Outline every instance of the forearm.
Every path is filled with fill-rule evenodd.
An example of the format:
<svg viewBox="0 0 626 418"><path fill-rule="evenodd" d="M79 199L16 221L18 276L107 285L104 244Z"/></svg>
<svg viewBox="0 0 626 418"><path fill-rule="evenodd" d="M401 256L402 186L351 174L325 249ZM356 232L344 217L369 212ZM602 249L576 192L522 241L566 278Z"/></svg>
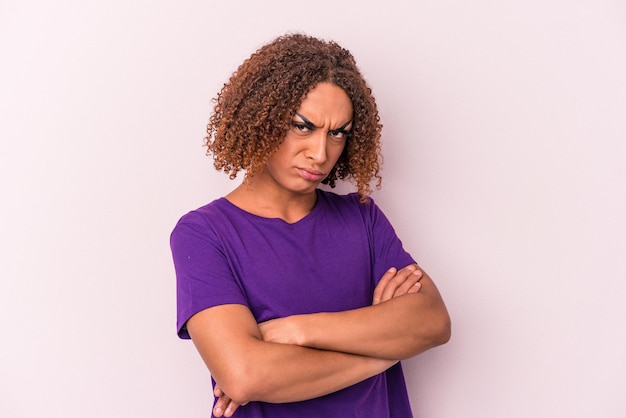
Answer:
<svg viewBox="0 0 626 418"><path fill-rule="evenodd" d="M404 295L373 306L341 312L298 315L282 319L281 327L289 327L288 333L293 335L292 343L313 348L344 352L374 357L399 360L411 357L437 345L447 342L450 335L450 320L444 304L433 282L425 275L422 281L422 288L419 293ZM272 339L271 326L264 330L264 336L268 339Z"/></svg>
<svg viewBox="0 0 626 418"><path fill-rule="evenodd" d="M205 310L193 316L186 325L195 345L220 388L232 399L241 404L248 401L264 401L277 403L306 400L337 391L380 373L393 365L395 361L386 360L351 354L321 350L294 345L264 341L258 326L245 306L239 305L224 305Z"/></svg>
<svg viewBox="0 0 626 418"><path fill-rule="evenodd" d="M348 387L380 373L392 366L396 361L386 360L345 353L322 350L292 345L266 342L260 342L254 349L253 355L241 360L244 364L238 379L228 383L229 388L235 387L234 392L245 401L262 401L276 403L302 401L325 395ZM242 389L242 393L237 394L238 389ZM216 382L222 385L217 377Z"/></svg>
<svg viewBox="0 0 626 418"><path fill-rule="evenodd" d="M306 346L382 358L401 360L414 356L435 346L445 343L449 338L448 315L438 309L422 309L418 294L396 298L381 304L356 310L334 313L325 313L303 316L304 337L302 344ZM407 316L406 311L412 311L413 315Z"/></svg>

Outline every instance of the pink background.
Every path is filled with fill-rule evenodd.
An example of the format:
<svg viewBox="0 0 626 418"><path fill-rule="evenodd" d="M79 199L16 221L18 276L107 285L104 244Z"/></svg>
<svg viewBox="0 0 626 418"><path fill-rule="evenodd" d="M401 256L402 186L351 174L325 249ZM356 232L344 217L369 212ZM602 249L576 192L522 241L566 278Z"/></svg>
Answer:
<svg viewBox="0 0 626 418"><path fill-rule="evenodd" d="M424 418L626 417L626 325L626 7L622 1L573 0L513 1L387 1L369 4L357 0L304 2L282 1L7 1L0 2L0 281L0 416L4 418L41 417L207 417L211 403L209 375L191 343L176 339L173 269L168 246L169 233L180 215L229 191L235 184L214 170L201 145L212 97L236 66L260 45L285 32L295 30L335 40L352 50L377 96L384 126L384 188L374 195L396 227L405 244L438 283L454 319L451 343L404 363L415 413Z"/></svg>

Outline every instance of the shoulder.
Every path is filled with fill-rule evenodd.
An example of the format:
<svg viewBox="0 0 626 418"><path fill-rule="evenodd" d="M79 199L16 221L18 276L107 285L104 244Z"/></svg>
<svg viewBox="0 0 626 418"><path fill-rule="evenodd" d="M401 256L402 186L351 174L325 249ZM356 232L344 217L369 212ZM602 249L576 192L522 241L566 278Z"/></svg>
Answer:
<svg viewBox="0 0 626 418"><path fill-rule="evenodd" d="M361 201L361 195L357 193L339 194L319 189L318 192L319 201L328 206L339 211L358 211L364 218L370 218L378 216L381 212L381 210L372 197L368 196L365 201Z"/></svg>
<svg viewBox="0 0 626 418"><path fill-rule="evenodd" d="M351 208L361 210L367 209L376 205L371 197L367 197L366 202L361 202L361 196L357 193L339 194L329 191L318 189L318 200L324 204L334 206L338 208Z"/></svg>
<svg viewBox="0 0 626 418"><path fill-rule="evenodd" d="M220 198L196 209L190 211L183 215L177 222L170 236L174 239L176 236L193 234L196 235L210 235L215 232L214 227L223 223L228 217L229 207L229 203L225 198Z"/></svg>
<svg viewBox="0 0 626 418"><path fill-rule="evenodd" d="M345 221L351 220L353 221L360 220L368 229L375 228L382 223L384 224L388 222L386 217L372 197L367 197L365 202L361 202L361 195L357 193L350 193L341 195L331 192L320 190L318 200L321 211L326 212L325 215L343 219Z"/></svg>

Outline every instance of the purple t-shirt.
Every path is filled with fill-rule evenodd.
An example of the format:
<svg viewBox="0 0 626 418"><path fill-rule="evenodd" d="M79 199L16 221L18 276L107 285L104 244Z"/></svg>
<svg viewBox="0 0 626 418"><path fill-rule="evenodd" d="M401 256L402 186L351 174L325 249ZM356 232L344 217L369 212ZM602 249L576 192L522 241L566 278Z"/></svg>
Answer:
<svg viewBox="0 0 626 418"><path fill-rule="evenodd" d="M189 338L185 325L188 319L197 312L214 306L233 303L247 306L258 322L296 314L343 311L371 305L374 287L386 270L392 266L401 268L415 261L403 248L402 244L388 220L372 200L365 204L360 203L358 194L339 195L317 189L317 203L312 212L298 222L290 224L280 219L256 216L237 207L223 197L183 216L172 232L171 244L177 279L178 337ZM401 366L397 364L385 372L335 393L306 401L278 404L251 402L236 411L235 417L400 417L412 417Z"/></svg>

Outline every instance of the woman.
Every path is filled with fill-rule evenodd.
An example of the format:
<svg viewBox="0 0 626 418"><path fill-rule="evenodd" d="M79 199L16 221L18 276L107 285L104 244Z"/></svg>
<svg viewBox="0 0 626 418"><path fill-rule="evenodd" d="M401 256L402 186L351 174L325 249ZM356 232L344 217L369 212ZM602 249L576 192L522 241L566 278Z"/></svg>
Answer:
<svg viewBox="0 0 626 418"><path fill-rule="evenodd" d="M217 169L225 171L233 179L243 169L244 181L229 194L183 216L172 233L171 244L177 276L178 335L192 339L213 377L215 399L213 416L262 417L411 417L411 412L400 361L449 340L451 320L433 282L405 250L387 219L369 196L371 180L379 181L380 125L375 101L350 52L331 42L296 34L281 36L258 50L238 68L217 96L205 143ZM333 187L337 179L351 179L358 192L342 196L318 188L321 182Z"/></svg>

